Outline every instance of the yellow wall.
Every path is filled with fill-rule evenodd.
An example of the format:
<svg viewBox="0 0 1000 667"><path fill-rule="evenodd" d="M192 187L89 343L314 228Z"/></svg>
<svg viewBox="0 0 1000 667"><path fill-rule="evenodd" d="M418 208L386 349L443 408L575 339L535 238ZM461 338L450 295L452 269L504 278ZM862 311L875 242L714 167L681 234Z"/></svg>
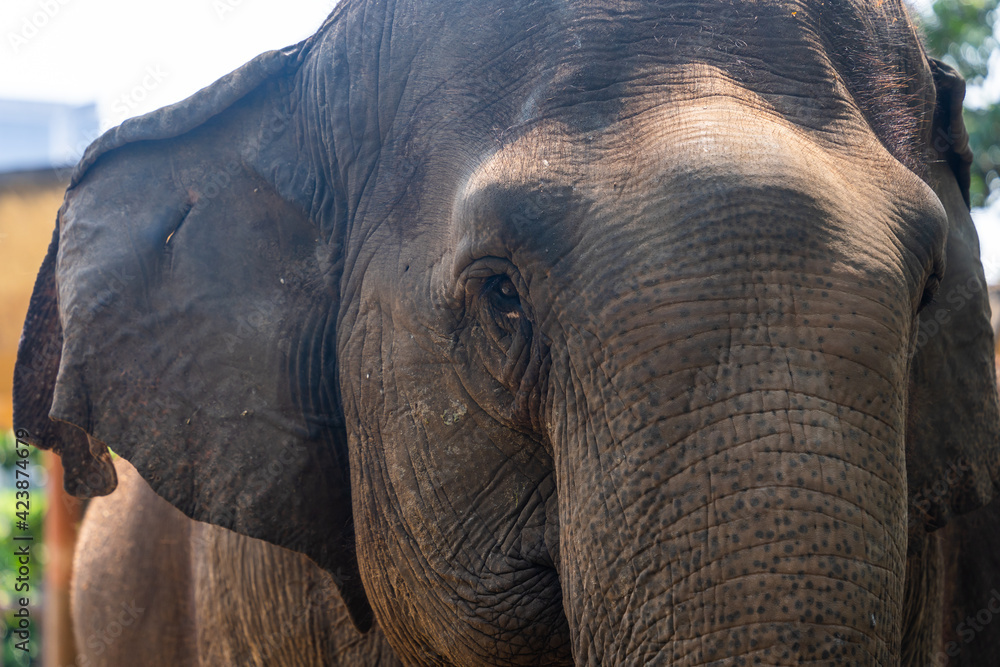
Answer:
<svg viewBox="0 0 1000 667"><path fill-rule="evenodd" d="M58 209L61 204L66 183L57 181L53 178L37 178L16 183L0 184L0 315L0 429L10 429L12 424L12 381L17 347L35 278L50 241Z"/></svg>

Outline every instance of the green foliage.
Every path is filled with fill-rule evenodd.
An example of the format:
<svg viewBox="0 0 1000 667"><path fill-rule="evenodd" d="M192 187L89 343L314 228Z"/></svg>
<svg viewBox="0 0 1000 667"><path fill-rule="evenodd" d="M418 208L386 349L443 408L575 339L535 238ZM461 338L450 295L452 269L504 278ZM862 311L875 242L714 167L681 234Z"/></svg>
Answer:
<svg viewBox="0 0 1000 667"><path fill-rule="evenodd" d="M989 56L998 44L993 35L993 26L996 19L997 0L936 0L932 6L932 14L923 18L926 44L934 55L945 58L959 69L970 85L981 85L988 73Z"/></svg>
<svg viewBox="0 0 1000 667"><path fill-rule="evenodd" d="M4 640L1 665L39 665L38 654L41 644L39 622L43 603L41 592L43 547L42 540L46 498L44 485L45 475L40 451L30 446L27 459L20 458L16 451L14 434L10 431L0 432L0 549L4 555L0 562L0 608L3 612L2 625ZM19 469L17 462L25 460L29 483L30 504L27 516L27 531L18 528L16 476L15 471ZM11 634L17 627L17 619L14 615L17 610L19 597L26 597L31 601L28 607L30 615L30 654L15 649L15 643L20 640ZM18 547L30 543L30 574L26 581L18 582L18 563L15 554ZM15 589L19 583L28 585L29 589L20 593ZM33 536L32 541L15 540L14 536Z"/></svg>
<svg viewBox="0 0 1000 667"><path fill-rule="evenodd" d="M984 206L988 198L994 198L1000 189L1000 136L1000 106L992 105L982 109L965 109L965 121L970 133L970 141L975 157L972 173L973 206Z"/></svg>
<svg viewBox="0 0 1000 667"><path fill-rule="evenodd" d="M965 78L970 89L982 86L989 75L990 58L999 45L993 31L998 15L998 0L935 0L929 13L920 17L926 43L931 54L941 58L956 68ZM991 196L1000 191L1000 107L993 103L971 107L967 102L965 117L975 158L972 173L972 197L974 206L983 206Z"/></svg>

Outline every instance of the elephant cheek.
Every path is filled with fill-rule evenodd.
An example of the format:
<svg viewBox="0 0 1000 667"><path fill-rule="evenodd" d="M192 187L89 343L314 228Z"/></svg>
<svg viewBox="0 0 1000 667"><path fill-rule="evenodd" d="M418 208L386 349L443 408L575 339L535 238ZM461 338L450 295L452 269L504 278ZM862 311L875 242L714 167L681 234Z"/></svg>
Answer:
<svg viewBox="0 0 1000 667"><path fill-rule="evenodd" d="M772 664L795 664L804 658L888 665L898 650L905 546L905 480L902 439L903 335L897 336L899 353L844 358L828 351L851 346L852 325L840 330L822 329L824 353L792 345L762 346L726 338L673 351L669 363L657 359L656 347L624 334L617 348L616 373L578 374L587 380L555 387L568 406L554 437L560 508L561 578L576 660L590 664L696 664L739 656ZM677 358L687 359L691 370L676 371ZM774 325L769 336L780 340L782 328Z"/></svg>
<svg viewBox="0 0 1000 667"><path fill-rule="evenodd" d="M368 360L365 368L344 368L344 377L364 379L344 396L351 443L352 485L359 563L363 581L377 619L391 645L406 664L493 665L499 654L507 665L572 664L558 576L547 548L546 521L555 496L551 465L541 445L498 424L469 397L450 363L426 363L424 341L371 314L361 335L351 341L361 350L344 358Z"/></svg>

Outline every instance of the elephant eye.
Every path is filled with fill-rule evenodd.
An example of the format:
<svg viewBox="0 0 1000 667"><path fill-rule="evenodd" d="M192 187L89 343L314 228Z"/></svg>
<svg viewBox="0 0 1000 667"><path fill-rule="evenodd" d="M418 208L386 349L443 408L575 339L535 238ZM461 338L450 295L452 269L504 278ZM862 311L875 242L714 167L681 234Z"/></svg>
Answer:
<svg viewBox="0 0 1000 667"><path fill-rule="evenodd" d="M921 300L918 306L917 311L918 314L926 308L933 302L938 290L940 283L940 277L936 274L932 274L928 279L921 297Z"/></svg>
<svg viewBox="0 0 1000 667"><path fill-rule="evenodd" d="M488 300L493 309L503 316L514 317L519 316L521 309L521 302L517 289L508 276L504 275L496 275L483 282L483 294Z"/></svg>

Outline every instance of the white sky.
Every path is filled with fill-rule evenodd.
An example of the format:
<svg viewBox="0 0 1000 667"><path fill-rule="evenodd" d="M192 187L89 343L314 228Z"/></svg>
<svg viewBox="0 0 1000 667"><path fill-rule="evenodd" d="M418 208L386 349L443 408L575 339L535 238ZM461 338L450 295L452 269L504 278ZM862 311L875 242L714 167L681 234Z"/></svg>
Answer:
<svg viewBox="0 0 1000 667"><path fill-rule="evenodd" d="M79 103L98 102L102 129L118 124L124 119L181 100L264 51L289 45L311 35L335 6L335 0L173 0L164 3L145 0L0 0L0 97Z"/></svg>
<svg viewBox="0 0 1000 667"><path fill-rule="evenodd" d="M102 131L125 119L181 100L265 50L284 47L311 35L329 13L337 0L172 0L168 3L143 0L0 0L0 98L40 100L79 103L98 102ZM1000 201L992 209L973 212L982 242L983 259L989 281L1000 282ZM931 0L914 0L914 4L923 11ZM997 94L989 94L984 102L993 102Z"/></svg>

